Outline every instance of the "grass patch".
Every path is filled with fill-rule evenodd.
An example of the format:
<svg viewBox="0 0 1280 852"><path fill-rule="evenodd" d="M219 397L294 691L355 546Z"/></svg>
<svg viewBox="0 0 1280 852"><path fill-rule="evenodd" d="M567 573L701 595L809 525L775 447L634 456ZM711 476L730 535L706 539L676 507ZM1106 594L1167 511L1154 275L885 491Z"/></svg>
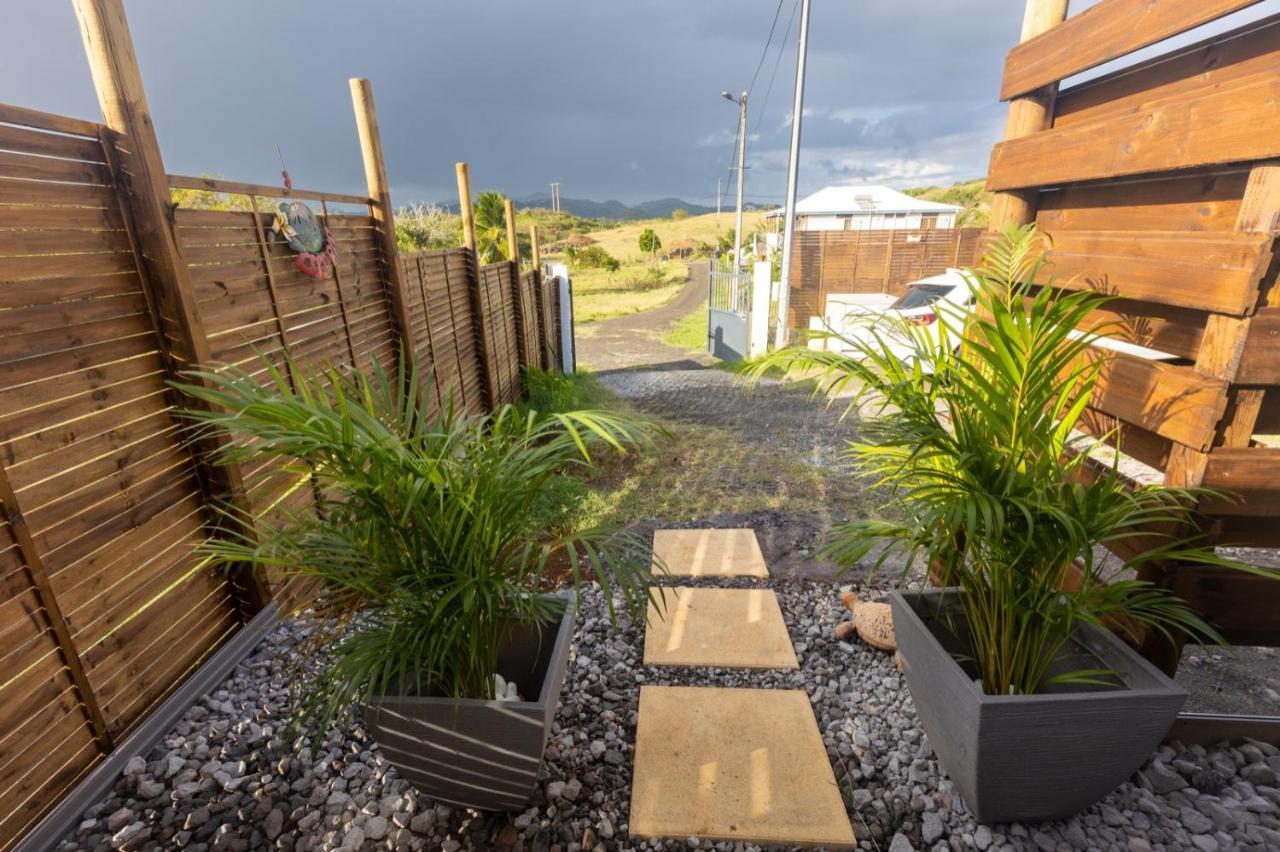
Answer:
<svg viewBox="0 0 1280 852"><path fill-rule="evenodd" d="M705 351L707 347L707 310L704 306L684 316L664 330L660 336L660 340L667 345L692 351Z"/></svg>
<svg viewBox="0 0 1280 852"><path fill-rule="evenodd" d="M814 466L800 454L774 446L762 447L756 435L749 443L739 429L692 424L638 411L631 403L614 395L587 371L571 377L532 373L530 406L545 411L591 408L642 416L654 425L655 443L651 451L612 458L586 476L567 475L555 478L533 511L549 518L560 517L566 507L571 507L577 529L610 525L625 525L644 518L678 521L718 514L762 511L864 513L861 490L854 490L851 479Z"/></svg>
<svg viewBox="0 0 1280 852"><path fill-rule="evenodd" d="M687 265L677 261L669 261L652 268L645 262L628 263L615 272L602 269L573 269L572 274L575 322L583 324L655 309L675 298L681 291L688 274Z"/></svg>

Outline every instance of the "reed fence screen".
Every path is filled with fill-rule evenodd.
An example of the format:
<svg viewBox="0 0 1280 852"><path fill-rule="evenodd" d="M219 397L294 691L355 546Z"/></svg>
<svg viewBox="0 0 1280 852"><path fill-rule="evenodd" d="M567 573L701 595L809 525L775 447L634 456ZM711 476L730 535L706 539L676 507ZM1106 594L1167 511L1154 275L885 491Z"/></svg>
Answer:
<svg viewBox="0 0 1280 852"><path fill-rule="evenodd" d="M522 367L560 368L560 295L557 284L505 262L480 268L467 248L402 254L398 258L408 328L398 327L391 278L369 199L295 191L315 203L338 248L334 274L319 279L300 274L285 243L270 239L271 199L284 189L213 182L210 188L231 190L245 210L174 209L168 223L139 223L132 218L116 153L129 145L97 124L0 105L0 565L0 848L9 848L186 678L256 613L258 605L238 578L207 566L195 551L217 524L204 462L185 438L177 411L185 402L168 384L186 365L172 339L174 321L138 245L140 227L167 228L191 276L188 302L214 361L261 372L264 357L283 368L286 355L299 364L394 368L402 346L432 371L428 400L480 411L522 398ZM311 487L282 478L272 464L237 471L252 512L306 508L314 500ZM266 593L289 597L299 591L271 576ZM200 182L175 176L171 185L190 188Z"/></svg>

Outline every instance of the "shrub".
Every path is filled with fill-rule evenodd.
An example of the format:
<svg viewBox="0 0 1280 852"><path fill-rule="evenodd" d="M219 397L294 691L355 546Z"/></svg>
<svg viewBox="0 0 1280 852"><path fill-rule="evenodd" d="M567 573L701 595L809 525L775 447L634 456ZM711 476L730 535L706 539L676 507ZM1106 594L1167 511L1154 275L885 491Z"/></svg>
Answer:
<svg viewBox="0 0 1280 852"><path fill-rule="evenodd" d="M620 262L599 245L591 245L574 249L571 256L567 248L566 255L574 264L582 268L601 268L611 271L615 271L620 268Z"/></svg>

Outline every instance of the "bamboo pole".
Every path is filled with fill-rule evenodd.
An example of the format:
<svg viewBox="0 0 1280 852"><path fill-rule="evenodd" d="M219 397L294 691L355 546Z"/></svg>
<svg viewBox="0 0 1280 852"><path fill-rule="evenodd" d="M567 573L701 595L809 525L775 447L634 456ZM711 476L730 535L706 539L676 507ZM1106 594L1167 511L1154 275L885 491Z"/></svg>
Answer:
<svg viewBox="0 0 1280 852"><path fill-rule="evenodd" d="M126 218L144 262L139 271L155 310L158 341L170 378L191 379L183 372L213 360L189 268L179 248L172 227L169 185L121 0L73 0L94 85L109 133L103 138L112 158L118 156L122 164L114 173L127 214ZM216 464L211 460L227 439L206 432L194 445L197 477L204 499L205 516L211 535L218 535L229 514L239 536L254 537L253 518L238 464ZM229 570L243 620L247 621L270 602L271 596L263 569L245 564ZM194 407L202 404L189 397L183 401ZM220 504L229 507L229 512L218 511Z"/></svg>
<svg viewBox="0 0 1280 852"><path fill-rule="evenodd" d="M367 79L351 78L349 82L360 141L368 191L371 201L370 210L378 226L377 233L385 264L385 271L393 320L397 327L404 353L412 360L416 357L417 347L409 314L409 299L397 245L392 202L372 87Z"/></svg>
<svg viewBox="0 0 1280 852"><path fill-rule="evenodd" d="M1058 90L1056 82L1010 101L1007 117L1004 139L1008 140L1025 136L1047 129L1052 125L1054 106ZM1024 225L1034 221L1037 210L1038 190L1030 189L995 193L992 203L988 229L996 233L1011 224ZM1069 0L1027 0L1020 41L1026 42L1046 32L1064 21L1068 14Z"/></svg>

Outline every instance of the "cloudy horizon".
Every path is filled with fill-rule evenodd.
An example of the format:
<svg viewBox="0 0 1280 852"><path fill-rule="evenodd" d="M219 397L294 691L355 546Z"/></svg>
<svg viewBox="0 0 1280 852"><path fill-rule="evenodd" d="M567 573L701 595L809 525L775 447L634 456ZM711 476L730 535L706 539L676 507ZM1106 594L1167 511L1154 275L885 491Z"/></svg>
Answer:
<svg viewBox="0 0 1280 852"><path fill-rule="evenodd" d="M713 207L718 176L728 194L737 111L718 94L750 87L748 201L775 204L784 195L798 0L595 3L498 1L482 5L394 0L353 4L322 0L305 6L229 0L202 4L125 0L167 169L270 184L279 182L278 143L296 185L338 192L360 191L364 181L346 79L360 75L373 81L395 203L453 199L455 160L469 161L477 189L497 188L518 198L547 193L547 182L560 181L562 197L633 203L669 196ZM834 4L816 0L813 4L800 188L802 195L834 183L943 184L984 175L991 147L1002 132L1005 110L997 97L1003 58L1019 33L1023 0L923 0L910 6L889 0ZM0 102L94 119L98 110L70 1L0 0L6 26L0 30Z"/></svg>

